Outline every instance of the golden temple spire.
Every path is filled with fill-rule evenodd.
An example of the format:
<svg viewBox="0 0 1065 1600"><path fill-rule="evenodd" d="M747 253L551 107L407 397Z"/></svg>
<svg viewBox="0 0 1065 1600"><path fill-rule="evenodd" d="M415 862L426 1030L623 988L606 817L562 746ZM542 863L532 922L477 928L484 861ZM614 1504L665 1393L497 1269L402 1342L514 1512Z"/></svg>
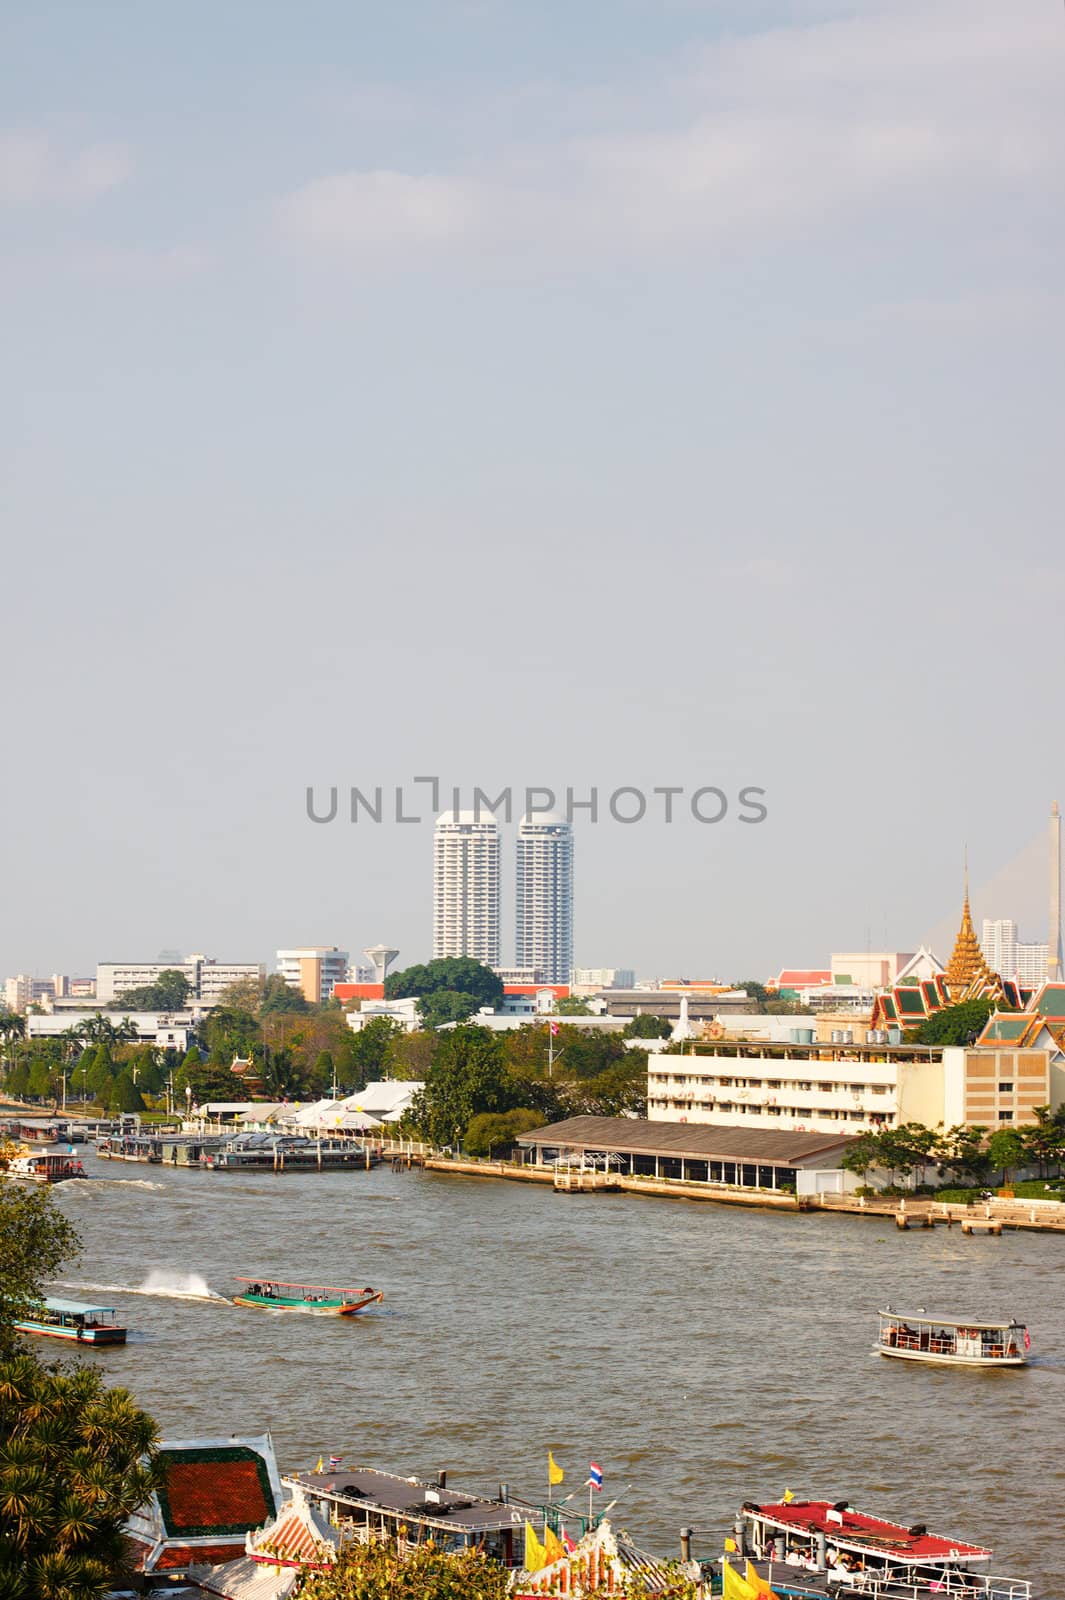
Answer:
<svg viewBox="0 0 1065 1600"><path fill-rule="evenodd" d="M994 983L995 976L987 965L973 925L970 908L968 863L966 846L964 870L964 903L961 923L952 954L944 976L944 981L952 999L960 998L976 980Z"/></svg>

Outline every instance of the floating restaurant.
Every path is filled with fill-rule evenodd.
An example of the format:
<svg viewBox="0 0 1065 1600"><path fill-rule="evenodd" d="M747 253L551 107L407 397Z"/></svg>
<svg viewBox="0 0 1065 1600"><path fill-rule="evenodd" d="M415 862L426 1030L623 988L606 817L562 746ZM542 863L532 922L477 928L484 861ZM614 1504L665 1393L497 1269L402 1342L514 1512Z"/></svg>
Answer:
<svg viewBox="0 0 1065 1600"><path fill-rule="evenodd" d="M792 1132L633 1119L580 1116L530 1131L519 1138L525 1164L543 1168L574 1164L610 1171L622 1177L668 1179L695 1185L715 1185L796 1194L802 1173L840 1168L840 1158L853 1140L842 1135Z"/></svg>

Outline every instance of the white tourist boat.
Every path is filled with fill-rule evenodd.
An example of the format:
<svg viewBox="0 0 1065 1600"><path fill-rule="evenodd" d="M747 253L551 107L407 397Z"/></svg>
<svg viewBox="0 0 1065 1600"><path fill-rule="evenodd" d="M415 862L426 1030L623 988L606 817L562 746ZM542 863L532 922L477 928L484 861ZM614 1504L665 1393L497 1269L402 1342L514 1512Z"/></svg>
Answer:
<svg viewBox="0 0 1065 1600"><path fill-rule="evenodd" d="M913 1314L900 1312L890 1307L880 1311L880 1328L876 1350L883 1356L905 1360L974 1367L1020 1367L1027 1363L1031 1340L1026 1325L1012 1318L981 1320L927 1314L922 1306Z"/></svg>

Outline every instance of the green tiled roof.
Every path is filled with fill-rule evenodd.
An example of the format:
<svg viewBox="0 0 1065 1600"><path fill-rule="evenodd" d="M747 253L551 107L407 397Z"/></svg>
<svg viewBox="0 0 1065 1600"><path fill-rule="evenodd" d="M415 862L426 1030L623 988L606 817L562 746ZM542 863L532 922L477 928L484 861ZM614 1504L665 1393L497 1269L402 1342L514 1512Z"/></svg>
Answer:
<svg viewBox="0 0 1065 1600"><path fill-rule="evenodd" d="M987 1024L981 1042L998 1041L1011 1041L1019 1039L1033 1019L1026 1015L992 1015Z"/></svg>
<svg viewBox="0 0 1065 1600"><path fill-rule="evenodd" d="M896 997L900 1012L907 1015L923 1017L926 1013L924 995L918 990L913 990L906 988L901 988L896 991Z"/></svg>
<svg viewBox="0 0 1065 1600"><path fill-rule="evenodd" d="M1039 996L1036 1009L1041 1015L1058 1019L1065 1018L1065 985L1046 985Z"/></svg>

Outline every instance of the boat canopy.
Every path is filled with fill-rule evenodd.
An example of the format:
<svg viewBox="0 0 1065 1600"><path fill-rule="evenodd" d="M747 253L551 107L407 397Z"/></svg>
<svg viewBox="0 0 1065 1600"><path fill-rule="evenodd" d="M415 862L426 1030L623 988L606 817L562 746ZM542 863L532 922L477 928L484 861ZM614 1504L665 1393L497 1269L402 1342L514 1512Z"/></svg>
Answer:
<svg viewBox="0 0 1065 1600"><path fill-rule="evenodd" d="M285 1282L264 1274L256 1278L238 1277L233 1281L250 1284L268 1284L275 1288L292 1288L304 1291L322 1292L337 1295L360 1295L368 1291L364 1288L326 1286L304 1282Z"/></svg>
<svg viewBox="0 0 1065 1600"><path fill-rule="evenodd" d="M874 1552L887 1558L923 1565L965 1561L985 1561L991 1558L992 1550L928 1533L923 1525L917 1524L910 1528L856 1512L849 1507L840 1510L840 1503L794 1501L787 1503L744 1507L746 1514L787 1532L811 1537L823 1533L830 1542L839 1547L865 1553Z"/></svg>
<svg viewBox="0 0 1065 1600"><path fill-rule="evenodd" d="M983 1330L998 1330L1015 1327L1019 1328L1024 1327L1024 1323L1012 1317L985 1320L964 1316L960 1317L952 1315L929 1315L923 1309L917 1314L901 1311L888 1307L879 1312L880 1317L913 1324L932 1325L939 1327L962 1327Z"/></svg>
<svg viewBox="0 0 1065 1600"><path fill-rule="evenodd" d="M45 1310L65 1315L85 1315L114 1314L116 1308L112 1306L97 1305L58 1297L47 1296L42 1303Z"/></svg>

